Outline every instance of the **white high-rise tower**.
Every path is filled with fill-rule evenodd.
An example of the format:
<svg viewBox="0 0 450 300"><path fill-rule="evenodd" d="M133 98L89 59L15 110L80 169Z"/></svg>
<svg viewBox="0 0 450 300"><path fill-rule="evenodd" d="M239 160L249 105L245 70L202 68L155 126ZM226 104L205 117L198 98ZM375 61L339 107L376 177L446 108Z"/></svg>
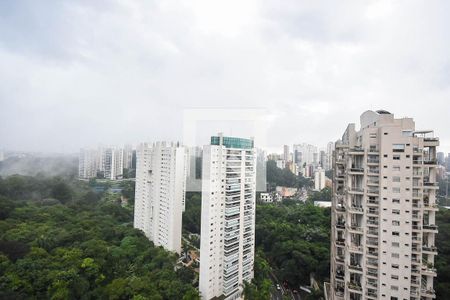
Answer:
<svg viewBox="0 0 450 300"><path fill-rule="evenodd" d="M436 192L438 188L436 176L436 148L439 144L439 139L433 136L433 131L416 131L413 119L409 118L395 119L393 114L382 110L377 112L367 111L361 115L361 130L355 131L355 124L349 124L341 140L337 142L334 154L331 247L331 299L348 299L352 300L369 299L409 299L414 300L435 298L433 279L437 276L434 264L437 253L435 238L437 231L435 220L436 210Z"/></svg>
<svg viewBox="0 0 450 300"><path fill-rule="evenodd" d="M157 246L161 246L170 251L181 253L182 212L185 194L186 176L186 167L187 153L185 147L170 143L160 142L150 147L146 144L140 145L137 150L137 164L134 221L134 227L142 230L149 239Z"/></svg>
<svg viewBox="0 0 450 300"><path fill-rule="evenodd" d="M253 277L254 251L255 211L256 172L256 156L253 140L231 137L225 137L220 134L211 138L211 145L204 146L203 151L202 180L201 249L200 278L199 287L202 298L206 300L222 296L226 299L241 299L245 280L249 282Z"/></svg>

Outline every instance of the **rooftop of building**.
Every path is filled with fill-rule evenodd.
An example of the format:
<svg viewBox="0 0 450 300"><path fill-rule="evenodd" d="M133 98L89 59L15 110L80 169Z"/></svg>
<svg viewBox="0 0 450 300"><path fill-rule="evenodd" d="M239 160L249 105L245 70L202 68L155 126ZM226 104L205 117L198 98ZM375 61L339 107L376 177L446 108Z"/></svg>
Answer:
<svg viewBox="0 0 450 300"><path fill-rule="evenodd" d="M250 149L254 148L254 143L253 139L248 139L244 138L234 137L223 136L219 134L218 136L211 136L211 145L222 145L228 148Z"/></svg>

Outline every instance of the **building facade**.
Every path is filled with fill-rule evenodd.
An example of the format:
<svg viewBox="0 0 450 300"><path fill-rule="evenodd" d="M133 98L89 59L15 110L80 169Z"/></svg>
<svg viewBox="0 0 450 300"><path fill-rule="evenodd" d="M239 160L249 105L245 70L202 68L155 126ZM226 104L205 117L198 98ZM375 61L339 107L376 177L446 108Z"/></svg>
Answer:
<svg viewBox="0 0 450 300"><path fill-rule="evenodd" d="M332 209L331 268L331 299L348 299L352 300L367 299L434 299L433 279L437 276L434 263L437 252L435 241L437 230L435 223L437 182L436 181L436 151L439 141L431 131L416 131L414 121L410 118L395 119L393 114L385 111L367 111L361 115L361 129L356 132L354 124L349 124L341 140L336 143L333 162L334 179Z"/></svg>
<svg viewBox="0 0 450 300"><path fill-rule="evenodd" d="M129 170L133 168L133 149L132 145L125 145L124 149L123 150L123 168Z"/></svg>
<svg viewBox="0 0 450 300"><path fill-rule="evenodd" d="M288 145L284 145L283 150L283 159L285 163L289 162L290 160L290 154L289 147Z"/></svg>
<svg viewBox="0 0 450 300"><path fill-rule="evenodd" d="M87 179L94 178L97 176L97 172L99 168L99 164L98 153L96 150L88 149L81 149L79 155L79 169L78 177L81 179Z"/></svg>
<svg viewBox="0 0 450 300"><path fill-rule="evenodd" d="M137 150L137 160L136 181L135 200L134 227L142 230L149 239L157 246L161 246L170 251L174 252L181 253L182 212L185 199L185 193L187 169L186 170L187 153L186 148L172 143L159 142L150 146L146 144L140 145Z"/></svg>
<svg viewBox="0 0 450 300"><path fill-rule="evenodd" d="M325 188L326 184L325 170L321 168L318 168L315 172L314 180L315 190L319 191Z"/></svg>
<svg viewBox="0 0 450 300"><path fill-rule="evenodd" d="M202 299L208 300L216 297L226 299L241 299L244 285L244 281L250 282L253 277L255 220L256 156L253 140L223 136L219 135L211 137L211 145L204 146L202 169L203 179L202 186L201 239L201 256L199 286Z"/></svg>

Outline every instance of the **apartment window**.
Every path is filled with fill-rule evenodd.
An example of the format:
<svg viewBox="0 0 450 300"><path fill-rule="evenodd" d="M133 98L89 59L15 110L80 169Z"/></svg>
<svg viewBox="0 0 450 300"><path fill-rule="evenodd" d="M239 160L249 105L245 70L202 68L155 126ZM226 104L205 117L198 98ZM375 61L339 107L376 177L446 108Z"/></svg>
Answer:
<svg viewBox="0 0 450 300"><path fill-rule="evenodd" d="M400 176L393 176L393 182L400 182Z"/></svg>
<svg viewBox="0 0 450 300"><path fill-rule="evenodd" d="M413 131L409 130L403 130L402 132L402 136L410 137L413 136Z"/></svg>
<svg viewBox="0 0 450 300"><path fill-rule="evenodd" d="M392 234L394 236L400 236L400 233L395 231L393 231Z"/></svg>
<svg viewBox="0 0 450 300"><path fill-rule="evenodd" d="M400 155L394 155L393 158L393 160L400 160Z"/></svg>
<svg viewBox="0 0 450 300"><path fill-rule="evenodd" d="M399 269L399 265L397 264L393 264L390 266L394 269Z"/></svg>
<svg viewBox="0 0 450 300"><path fill-rule="evenodd" d="M399 256L399 253L391 253L391 257L394 258L399 258L400 254Z"/></svg>
<svg viewBox="0 0 450 300"><path fill-rule="evenodd" d="M400 171L400 166L393 166L393 171Z"/></svg>
<svg viewBox="0 0 450 300"><path fill-rule="evenodd" d="M405 144L393 144L393 152L404 152L405 148Z"/></svg>
<svg viewBox="0 0 450 300"><path fill-rule="evenodd" d="M397 275L391 275L391 279L396 280L400 279L399 278L399 276Z"/></svg>
<svg viewBox="0 0 450 300"><path fill-rule="evenodd" d="M399 246L399 242L392 242L391 246L392 244L392 247L394 247L398 248Z"/></svg>
<svg viewBox="0 0 450 300"><path fill-rule="evenodd" d="M399 204L400 203L400 199L396 198L394 198L393 200L392 198L392 203L395 203Z"/></svg>
<svg viewBox="0 0 450 300"><path fill-rule="evenodd" d="M400 188L398 187L393 187L392 190L393 193L400 193Z"/></svg>
<svg viewBox="0 0 450 300"><path fill-rule="evenodd" d="M394 226L400 226L400 221L394 220L392 222L393 227Z"/></svg>
<svg viewBox="0 0 450 300"><path fill-rule="evenodd" d="M398 209L394 209L393 208L392 213L395 214L399 215L400 214L400 210Z"/></svg>

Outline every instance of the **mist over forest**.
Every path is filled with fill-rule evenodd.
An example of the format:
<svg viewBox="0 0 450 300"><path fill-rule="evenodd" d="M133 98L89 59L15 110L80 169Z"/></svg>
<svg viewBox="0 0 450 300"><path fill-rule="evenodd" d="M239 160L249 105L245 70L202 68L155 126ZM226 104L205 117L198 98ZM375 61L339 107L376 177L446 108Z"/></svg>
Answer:
<svg viewBox="0 0 450 300"><path fill-rule="evenodd" d="M77 176L78 158L76 155L69 155L55 154L53 155L29 155L22 157L16 156L7 158L3 161L0 162L0 176L4 177L12 175L37 176L37 175L48 176L62 176L73 177Z"/></svg>

